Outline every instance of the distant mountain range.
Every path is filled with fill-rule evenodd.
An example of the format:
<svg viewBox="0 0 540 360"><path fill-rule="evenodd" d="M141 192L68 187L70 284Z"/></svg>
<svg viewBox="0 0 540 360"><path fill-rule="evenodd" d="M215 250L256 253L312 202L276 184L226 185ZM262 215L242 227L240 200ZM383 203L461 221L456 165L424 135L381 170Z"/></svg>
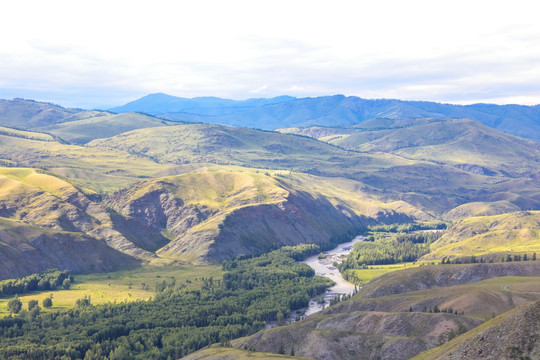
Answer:
<svg viewBox="0 0 540 360"><path fill-rule="evenodd" d="M456 105L422 101L406 101L391 99L370 100L352 96L339 95L309 98L296 98L288 96L282 96L269 99L251 99L239 101L212 97L182 98L159 93L151 94L129 103L109 110L116 113L127 112L142 112L169 120L187 122L199 122L273 130L278 128L320 126L337 127L352 126L371 119L440 118L470 118L490 127L518 136L534 140L540 142L540 106L479 104L467 105Z"/></svg>

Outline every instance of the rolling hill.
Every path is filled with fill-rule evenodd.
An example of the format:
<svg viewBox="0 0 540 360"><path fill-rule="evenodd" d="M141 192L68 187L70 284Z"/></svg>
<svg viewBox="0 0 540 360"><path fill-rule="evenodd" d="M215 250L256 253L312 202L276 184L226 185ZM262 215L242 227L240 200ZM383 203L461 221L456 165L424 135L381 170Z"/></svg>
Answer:
<svg viewBox="0 0 540 360"><path fill-rule="evenodd" d="M137 113L129 113L115 114L103 112L84 112L87 113L84 119L77 120L72 117L59 124L36 128L36 130L52 134L70 143L80 145L85 144L95 139L107 138L129 131L137 129L176 124L168 121Z"/></svg>
<svg viewBox="0 0 540 360"><path fill-rule="evenodd" d="M421 259L426 260L443 259L443 257L454 258L477 256L487 256L498 260L507 253L523 255L527 253L529 257L534 253L540 253L540 211L522 211L497 215L472 217L461 220L454 225L439 239L430 245L430 252Z"/></svg>
<svg viewBox="0 0 540 360"><path fill-rule="evenodd" d="M388 99L369 100L352 96L348 97L340 95L306 98L279 97L272 99L254 99L243 101L237 101L215 98L202 98L186 99L163 94L152 94L111 110L115 112L139 111L162 117L170 120L181 121L213 123L270 130L278 128L319 126L351 126L367 120L381 118L392 119L415 118L470 118L490 127L515 135L540 142L540 106L502 105L485 104L461 105L442 104L433 102L407 101Z"/></svg>
<svg viewBox="0 0 540 360"><path fill-rule="evenodd" d="M52 124L63 122L65 118L82 111L79 109L67 109L57 105L30 100L20 99L15 99L11 100L0 100L0 125L4 126L13 127L24 129L31 129Z"/></svg>
<svg viewBox="0 0 540 360"><path fill-rule="evenodd" d="M464 197L472 197L482 188L484 192L496 183L502 182L506 178L471 173L451 166L443 166L430 162L407 159L403 157L381 152L363 153L348 151L316 140L303 137L251 129L202 124L187 124L169 127L159 127L132 131L108 139L91 141L88 146L103 152L118 150L146 157L162 164L172 164L213 163L226 165L230 164L267 169L279 169L330 177L340 176L359 181L367 185L369 189L381 196L396 200L404 200L424 210L440 213L450 210L464 203Z"/></svg>
<svg viewBox="0 0 540 360"><path fill-rule="evenodd" d="M363 123L353 128L325 128L317 127L300 129L296 128L279 130L283 132L310 136L345 149L363 152L380 152L391 153L411 159L435 162L441 164L447 164L466 171L489 176L497 173L515 177L532 173L540 169L540 144L507 134L467 119L425 119L381 120L377 119Z"/></svg>
<svg viewBox="0 0 540 360"><path fill-rule="evenodd" d="M113 223L107 210L99 204L93 202L83 193L71 184L56 177L32 169L16 168L0 168L0 217L22 223L32 225L34 235L39 227L43 233L51 232L54 236L45 236L46 239L57 237L66 232L72 233L68 239L78 238L88 242L89 238L100 242L103 249L109 247L109 253L123 252L131 257L142 258L151 258L154 254L143 249L145 244L141 243L135 244L130 241L114 228ZM60 255L57 257L66 263L73 263L72 257L77 253L76 248L69 251L67 247L65 256ZM11 241L25 242L29 240L24 235L24 226ZM8 245L4 244L2 248L9 249ZM14 224L8 221L3 224L7 225ZM23 262L20 267L25 267Z"/></svg>
<svg viewBox="0 0 540 360"><path fill-rule="evenodd" d="M168 170L174 166L160 165L147 158L134 155L118 150L110 149L103 151L96 149L89 150L85 147L53 141L49 135L27 131L19 131L15 134L7 131L0 131L0 164L5 166L35 168L46 169L58 176L65 177L76 183L82 188L89 189L90 193L104 193L118 190L136 182L142 178L147 178Z"/></svg>
<svg viewBox="0 0 540 360"><path fill-rule="evenodd" d="M297 174L282 174L275 172L263 174L245 169L226 167L216 167L203 171L141 182L106 199L104 204L117 212L119 218L123 218L128 225L151 230L155 234L166 234L171 241L158 251L159 255L197 262L217 262L243 254L250 255L265 252L280 246L304 243L314 243L327 246L358 233L368 224L383 222L408 221L419 218L428 219L428 215L403 202L383 203L365 193L349 190L363 185L353 181L340 179L342 187L336 186L335 180Z"/></svg>

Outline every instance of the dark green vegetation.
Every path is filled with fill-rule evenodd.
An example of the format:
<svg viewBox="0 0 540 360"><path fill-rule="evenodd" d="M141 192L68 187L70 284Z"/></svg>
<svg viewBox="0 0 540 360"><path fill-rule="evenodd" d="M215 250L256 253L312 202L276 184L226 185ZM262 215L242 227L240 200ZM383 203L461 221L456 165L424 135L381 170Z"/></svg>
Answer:
<svg viewBox="0 0 540 360"><path fill-rule="evenodd" d="M290 248L283 251L276 251L254 258L227 262L223 265L226 271L222 279L205 278L203 287L199 290L190 289L170 279L164 279L153 300L92 306L90 297L81 298L76 309L31 316L25 314L0 320L0 358L12 358L27 359L44 358L101 359L122 357L126 358L157 359L178 358L209 344L217 342L226 343L235 338L251 334L263 328L267 321L280 321L293 310L306 306L310 298L322 292L331 284L330 280L314 276L314 272L309 266L296 263L288 254L303 257L317 249L307 246L294 249Z"/></svg>
<svg viewBox="0 0 540 360"><path fill-rule="evenodd" d="M34 291L38 291L53 290L65 284L69 284L65 280L72 281L72 275L67 271L59 271L55 269L31 275L22 278L5 280L0 281L0 296L20 295L26 293ZM69 285L65 286L69 289Z"/></svg>
<svg viewBox="0 0 540 360"><path fill-rule="evenodd" d="M404 232L421 226L408 225L392 226L390 225L369 227L371 230L365 240L356 244L345 260L339 267L342 272L348 269L360 268L366 265L372 265L391 264L417 261L421 257L430 252L430 244L442 236L442 230L434 232L417 231L413 233Z"/></svg>

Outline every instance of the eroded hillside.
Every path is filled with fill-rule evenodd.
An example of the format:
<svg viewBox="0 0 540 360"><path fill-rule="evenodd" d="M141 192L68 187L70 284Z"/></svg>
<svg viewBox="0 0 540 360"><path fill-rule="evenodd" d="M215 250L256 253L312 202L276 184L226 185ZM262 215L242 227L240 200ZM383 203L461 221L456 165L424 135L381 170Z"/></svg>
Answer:
<svg viewBox="0 0 540 360"><path fill-rule="evenodd" d="M178 256L186 259L206 262L232 258L239 254L257 254L280 246L304 243L314 243L326 246L356 234L369 224L381 222L409 221L420 218L425 219L428 215L403 202L384 203L362 192L326 186L330 179L281 172L265 173L216 167L214 171L198 172L142 182L126 190L121 191L108 198L104 203L123 217L125 222L135 223L157 233L166 234L172 241L159 250L160 254ZM361 184L343 179L344 184L352 188Z"/></svg>

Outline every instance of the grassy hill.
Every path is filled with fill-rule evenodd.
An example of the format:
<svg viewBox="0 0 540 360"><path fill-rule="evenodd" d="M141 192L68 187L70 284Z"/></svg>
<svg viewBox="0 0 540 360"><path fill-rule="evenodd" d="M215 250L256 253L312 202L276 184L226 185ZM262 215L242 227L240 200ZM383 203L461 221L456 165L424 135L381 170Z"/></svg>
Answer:
<svg viewBox="0 0 540 360"><path fill-rule="evenodd" d="M239 254L257 254L279 246L306 243L328 244L342 237L347 238L362 230L367 224L381 222L410 221L414 219L429 219L428 215L408 204L400 201L385 203L359 190L364 184L349 180L324 178L300 174L275 171L260 172L236 167L225 167L215 166L202 171L141 182L106 199L104 204L117 212L119 221L138 226L169 237L172 241L158 252L163 256L173 256L192 261L212 262L234 257Z"/></svg>
<svg viewBox="0 0 540 360"><path fill-rule="evenodd" d="M487 176L468 172L449 166L442 166L432 162L413 160L391 154L378 152L364 153L349 151L308 138L250 129L226 127L217 125L192 124L136 130L104 140L96 140L89 143L89 147L102 151L118 150L147 157L160 163L182 164L205 163L232 164L265 169L283 169L330 177L339 176L361 181L380 196L412 203L417 207L438 213L447 211L466 202L465 197L473 197L477 191L487 189L494 184L506 180L503 176Z"/></svg>
<svg viewBox="0 0 540 360"><path fill-rule="evenodd" d="M532 253L540 253L540 211L522 211L490 216L482 216L466 218L456 223L439 239L430 245L431 252L421 259L425 260L442 259L443 257L454 258L477 256L487 256L492 258L496 256L498 261L504 254L526 254L530 257Z"/></svg>
<svg viewBox="0 0 540 360"><path fill-rule="evenodd" d="M129 131L142 128L170 125L172 122L137 113L130 113L116 114L101 112L84 112L92 114L84 114L86 118L78 120L73 116L62 123L39 128L38 130L53 134L70 143L77 144L85 144L95 139L103 138L107 138ZM81 114L75 114L81 117Z"/></svg>
<svg viewBox="0 0 540 360"><path fill-rule="evenodd" d="M364 190L386 200L401 200L437 216L465 203L492 198L496 202L495 194L502 192L515 210L536 208L540 200L537 182L527 178L512 179L500 174L493 176L477 174L450 166L442 166L433 162L413 160L391 154L381 153L360 153L348 151L308 138L249 129L223 127L216 125L194 124L141 129L121 134L110 138L92 141L85 147L43 140L43 134L28 132L22 134L0 134L0 161L6 165L44 168L94 191L106 193L126 187L141 179L185 173L203 168L209 163L232 164L267 169L283 169L330 177L340 176L360 181L366 185Z"/></svg>
<svg viewBox="0 0 540 360"><path fill-rule="evenodd" d="M20 277L54 268L80 273L110 271L139 265L139 261L112 248L103 242L80 232L73 232L30 225L24 222L0 217L0 279Z"/></svg>
<svg viewBox="0 0 540 360"><path fill-rule="evenodd" d="M122 151L111 149L103 150L95 149L89 150L85 147L60 143L43 134L26 131L22 131L17 134L0 132L0 164L18 167L40 168L45 169L59 176L67 178L85 188L99 193L117 190L135 182L140 179L169 171L174 166L163 166L147 158L134 155Z"/></svg>
<svg viewBox="0 0 540 360"><path fill-rule="evenodd" d="M369 121L354 128L329 128L285 129L280 131L297 133L314 137L322 141L347 149L365 152L387 152L412 159L430 161L451 165L463 170L484 175L507 174L511 176L519 176L537 171L540 167L540 144L503 133L468 119L447 119L443 120L429 119L409 119L392 121L382 119ZM512 166L508 163L512 158Z"/></svg>
<svg viewBox="0 0 540 360"><path fill-rule="evenodd" d="M0 126L14 127L24 129L30 129L57 123L62 122L67 117L82 111L79 109L67 109L57 105L30 100L20 99L12 100L0 100Z"/></svg>
<svg viewBox="0 0 540 360"><path fill-rule="evenodd" d="M102 244L136 257L147 258L153 256L150 252L143 249L153 247L142 242L133 243L129 240L116 229L107 210L101 205L91 201L85 194L71 184L59 178L30 169L18 168L0 168L0 217L18 221L38 227L42 229L63 232L77 233L85 238L91 237ZM69 255L65 261L69 261ZM24 267L25 263L20 264Z"/></svg>
<svg viewBox="0 0 540 360"><path fill-rule="evenodd" d="M357 167L356 171L370 171L391 166L412 164L411 161L391 155L381 154L359 154L350 152L307 138L251 129L202 124L186 124L169 127L161 127L137 130L119 135L106 140L96 140L88 144L91 148L114 148L146 156L162 163L166 162L179 164L188 163L215 163L247 166L261 168L318 171L328 173L340 166Z"/></svg>
<svg viewBox="0 0 540 360"><path fill-rule="evenodd" d="M0 135L3 135L13 137L18 137L31 140L47 141L54 142L58 141L52 135L43 133L24 131L8 127L0 126Z"/></svg>

